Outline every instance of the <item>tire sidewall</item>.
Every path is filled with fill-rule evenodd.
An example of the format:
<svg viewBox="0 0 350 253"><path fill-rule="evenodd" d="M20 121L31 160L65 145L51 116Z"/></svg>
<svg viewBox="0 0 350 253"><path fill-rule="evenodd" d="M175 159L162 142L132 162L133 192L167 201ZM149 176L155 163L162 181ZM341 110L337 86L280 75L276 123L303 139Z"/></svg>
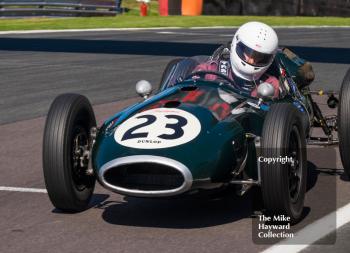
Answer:
<svg viewBox="0 0 350 253"><path fill-rule="evenodd" d="M300 191L298 197L294 203L292 203L289 191L289 173L287 164L284 165L280 163L272 164L261 164L262 174L262 188L264 203L268 203L267 209L267 213L274 214L276 210L280 214L287 214L291 219L291 223L296 223L301 216L303 210L306 187L307 165L306 142L301 113L295 107L290 104L274 104L266 116L262 134L263 143L262 148L262 155L267 154L277 157L282 156L280 157L288 156L288 150L290 142L290 137L294 127L299 136L298 141L300 148L300 155L299 164L301 173ZM275 136L279 135L279 138L267 135L269 129L264 129L270 125L265 123L270 120L281 120L287 122L283 126L286 128L282 129L275 129L276 133ZM267 184L276 184L277 188L276 191L280 191L279 197L275 197L274 201L278 201L280 203L271 203L271 196L267 196L271 193L271 188ZM276 118L277 107L283 106L284 114L279 114L283 118ZM267 171L268 170L275 175L274 179L269 178ZM281 182L273 182L273 180L277 180ZM271 143L267 143L271 140Z"/></svg>
<svg viewBox="0 0 350 253"><path fill-rule="evenodd" d="M160 83L159 82L158 92L162 91L176 84L176 80L181 76L182 78L186 78L193 70L199 63L198 61L199 59L205 59L201 56L199 56L198 60L195 57L187 58L176 58L170 61L167 65L163 73ZM168 80L167 80L169 76L173 72L173 76Z"/></svg>
<svg viewBox="0 0 350 253"><path fill-rule="evenodd" d="M349 158L350 150L350 132L349 134L350 126L350 68L346 74L344 78L341 86L339 98L338 117L338 125L339 145L339 149L341 158L345 173L350 179L350 162Z"/></svg>
<svg viewBox="0 0 350 253"><path fill-rule="evenodd" d="M83 98L74 105L72 105L72 109L69 116L67 121L65 138L64 143L65 146L64 149L65 154L64 154L66 174L69 177L65 180L70 180L72 184L69 184L71 193L74 194L76 199L80 201L82 205L89 199L91 198L95 184L95 180L87 187L82 191L77 189L73 180L73 168L71 158L73 151L73 147L74 131L78 125L83 128L88 136L90 131L91 127L96 126L96 122L93 116L92 110L89 102L84 98Z"/></svg>
<svg viewBox="0 0 350 253"><path fill-rule="evenodd" d="M45 125L43 143L43 168L45 183L49 197L54 206L59 209L66 212L75 212L85 210L93 193L95 182L95 177L91 177L91 182L85 189L79 190L75 187L72 175L73 163L73 147L72 143L74 136L73 131L79 123L86 131L88 139L89 133L91 127L96 126L96 122L92 107L88 99L83 96L76 94L62 94L55 99L51 105L47 117Z"/></svg>

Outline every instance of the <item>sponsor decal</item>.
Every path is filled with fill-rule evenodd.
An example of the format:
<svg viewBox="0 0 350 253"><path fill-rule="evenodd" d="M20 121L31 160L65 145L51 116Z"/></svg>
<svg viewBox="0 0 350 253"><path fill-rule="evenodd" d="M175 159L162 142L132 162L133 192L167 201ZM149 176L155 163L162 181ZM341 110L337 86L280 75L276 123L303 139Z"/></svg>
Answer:
<svg viewBox="0 0 350 253"><path fill-rule="evenodd" d="M224 74L224 75L228 76L229 66L230 68L229 63L228 61L220 61L219 64L219 69L220 73Z"/></svg>
<svg viewBox="0 0 350 253"><path fill-rule="evenodd" d="M116 130L114 136L116 142L123 146L141 149L155 149L173 147L186 143L197 137L201 130L201 125L198 119L192 114L183 110L172 108L156 108L139 113L131 117L121 124Z"/></svg>
<svg viewBox="0 0 350 253"><path fill-rule="evenodd" d="M300 103L296 101L292 103L297 107L299 111L304 112L304 109L302 105L300 104L302 103Z"/></svg>
<svg viewBox="0 0 350 253"><path fill-rule="evenodd" d="M230 112L232 113L230 114L237 115L241 114L247 111L247 109L245 108L236 108L238 109L234 109Z"/></svg>
<svg viewBox="0 0 350 253"><path fill-rule="evenodd" d="M247 104L255 108L260 109L260 106L259 105L252 102L247 102Z"/></svg>
<svg viewBox="0 0 350 253"><path fill-rule="evenodd" d="M105 131L109 131L110 129L111 128L112 128L117 119L115 119L111 121L106 127Z"/></svg>

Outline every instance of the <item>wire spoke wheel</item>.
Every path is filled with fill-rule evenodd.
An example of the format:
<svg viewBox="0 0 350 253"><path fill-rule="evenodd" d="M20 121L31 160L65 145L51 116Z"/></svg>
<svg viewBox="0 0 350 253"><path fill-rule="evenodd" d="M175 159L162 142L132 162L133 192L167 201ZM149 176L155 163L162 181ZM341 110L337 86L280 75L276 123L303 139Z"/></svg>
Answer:
<svg viewBox="0 0 350 253"><path fill-rule="evenodd" d="M89 142L88 135L87 131L82 127L78 125L73 131L72 153L71 157L72 157L71 161L72 165L72 177L73 183L77 191L82 191L88 187L92 187L95 178L87 173L88 167L88 160L84 156L86 150L89 146Z"/></svg>
<svg viewBox="0 0 350 253"><path fill-rule="evenodd" d="M288 164L289 166L288 171L289 169L289 190L291 202L294 203L297 201L301 190L302 174L302 170L299 165L300 164L299 162L301 158L301 152L300 135L298 130L296 126L293 126L293 128L290 136L289 151L290 156L291 160Z"/></svg>

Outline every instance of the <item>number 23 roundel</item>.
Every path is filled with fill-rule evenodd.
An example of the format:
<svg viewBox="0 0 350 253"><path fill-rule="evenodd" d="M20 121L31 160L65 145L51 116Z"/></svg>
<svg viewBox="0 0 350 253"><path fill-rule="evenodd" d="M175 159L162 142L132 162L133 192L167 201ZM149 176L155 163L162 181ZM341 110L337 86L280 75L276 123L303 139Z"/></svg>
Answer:
<svg viewBox="0 0 350 253"><path fill-rule="evenodd" d="M197 137L201 130L201 125L198 119L190 113L183 110L172 108L158 108L145 111L137 114L131 117L121 124L116 130L114 136L116 142L124 146L142 149L157 149L177 146L188 142Z"/></svg>

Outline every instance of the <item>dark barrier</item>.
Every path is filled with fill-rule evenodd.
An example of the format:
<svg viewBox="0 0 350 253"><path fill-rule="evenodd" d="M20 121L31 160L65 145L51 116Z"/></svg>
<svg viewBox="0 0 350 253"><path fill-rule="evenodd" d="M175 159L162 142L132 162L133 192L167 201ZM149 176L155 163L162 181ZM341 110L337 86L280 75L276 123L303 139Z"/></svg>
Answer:
<svg viewBox="0 0 350 253"><path fill-rule="evenodd" d="M181 15L181 2L182 4L181 0L168 0L168 14L171 15Z"/></svg>
<svg viewBox="0 0 350 253"><path fill-rule="evenodd" d="M181 42L141 41L123 40L103 40L69 39L41 38L0 38L0 51L44 52L69 53L111 54L130 55L141 55L183 57L190 57L196 55L208 55L213 53L221 44L199 43L193 42L189 43ZM282 47L287 47L297 54L311 62L326 63L350 64L350 48L342 47L317 47L313 45L307 46L296 46L283 44Z"/></svg>
<svg viewBox="0 0 350 253"><path fill-rule="evenodd" d="M5 0L0 2L0 16L68 16L112 16L116 15L117 11L116 3L120 1L112 0L48 0L44 1L32 0Z"/></svg>
<svg viewBox="0 0 350 253"><path fill-rule="evenodd" d="M203 14L206 15L286 15L293 16L297 15L312 16L342 16L346 17L350 16L350 0L267 0L263 1L259 0L204 0Z"/></svg>
<svg viewBox="0 0 350 253"><path fill-rule="evenodd" d="M322 16L340 16L349 17L350 15L350 1L346 0L300 0L299 10L299 14L301 15Z"/></svg>

